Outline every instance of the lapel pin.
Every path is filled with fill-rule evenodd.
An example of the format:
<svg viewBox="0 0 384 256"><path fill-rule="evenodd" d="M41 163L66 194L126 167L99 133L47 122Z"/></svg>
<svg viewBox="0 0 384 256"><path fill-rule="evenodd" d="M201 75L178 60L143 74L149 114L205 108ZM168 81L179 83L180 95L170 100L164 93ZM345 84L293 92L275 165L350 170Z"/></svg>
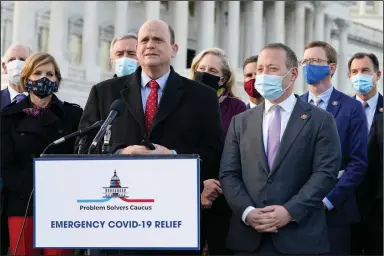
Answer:
<svg viewBox="0 0 384 256"><path fill-rule="evenodd" d="M383 108L380 108L379 111L382 112L383 112Z"/></svg>
<svg viewBox="0 0 384 256"><path fill-rule="evenodd" d="M334 106L338 105L338 102L337 101L333 101L332 104Z"/></svg>
<svg viewBox="0 0 384 256"><path fill-rule="evenodd" d="M301 116L302 121L303 120L307 119L308 115L304 114L302 115Z"/></svg>

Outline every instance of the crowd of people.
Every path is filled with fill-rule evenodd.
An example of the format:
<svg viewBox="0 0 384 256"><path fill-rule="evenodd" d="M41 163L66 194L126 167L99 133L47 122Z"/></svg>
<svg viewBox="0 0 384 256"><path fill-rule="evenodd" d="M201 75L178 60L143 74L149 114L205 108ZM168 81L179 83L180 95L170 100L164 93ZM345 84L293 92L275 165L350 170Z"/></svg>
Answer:
<svg viewBox="0 0 384 256"><path fill-rule="evenodd" d="M338 255L383 255L383 97L376 88L381 75L378 58L372 53L357 53L348 61L348 77L357 94L349 96L335 88L332 79L338 65L337 52L329 43L321 41L308 42L303 53L297 53L282 43L269 43L259 52L245 60L243 65L244 89L250 98L247 104L237 97L235 89L235 73L225 51L219 48L205 49L193 58L188 79L178 74L170 64L179 51L172 26L160 20L147 20L136 34L130 33L113 38L110 49L110 60L115 76L92 86L84 111L78 104L65 102L56 96L62 80L60 69L53 56L47 53L33 53L27 45L13 43L6 52L1 66L9 79L9 86L1 92L1 255L72 255L74 250L33 248L33 162L52 141L107 118L111 104L118 98L126 103L127 113L115 120L111 128L109 153L134 155L147 154L198 154L201 159L201 210L200 251L164 251L100 250L95 254L146 255L280 255L284 254L307 255L321 254ZM78 150L79 140L74 139L48 150L53 154L72 154ZM294 95L295 83L301 71L309 90L303 95ZM149 148L143 141L153 142L154 149ZM89 133L89 142L97 133ZM102 153L101 145L94 153Z"/></svg>

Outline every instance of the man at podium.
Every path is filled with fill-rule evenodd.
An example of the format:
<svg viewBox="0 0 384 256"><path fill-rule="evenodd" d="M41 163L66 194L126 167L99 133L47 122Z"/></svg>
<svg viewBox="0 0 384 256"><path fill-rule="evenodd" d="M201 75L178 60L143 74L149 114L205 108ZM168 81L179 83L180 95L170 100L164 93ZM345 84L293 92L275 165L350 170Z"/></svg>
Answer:
<svg viewBox="0 0 384 256"><path fill-rule="evenodd" d="M178 50L173 29L163 21L157 20L149 20L142 25L138 34L137 57L140 65L133 74L104 81L92 87L79 127L81 129L89 126L99 120L105 120L108 115L110 105L117 99L124 100L128 109L127 114L117 118L111 127L111 135L110 140L112 152L118 154L138 155L143 154L199 154L201 159L201 185L202 197L213 202L214 195L220 188L203 186L203 181L212 178L217 179L224 138L221 120L220 110L215 91L204 85L181 76L175 72L171 65L171 59L175 57ZM152 255L157 254L185 254L186 252L174 252L139 252ZM154 150L148 147L142 144L144 140L154 144ZM189 253L196 254L202 254L196 251Z"/></svg>

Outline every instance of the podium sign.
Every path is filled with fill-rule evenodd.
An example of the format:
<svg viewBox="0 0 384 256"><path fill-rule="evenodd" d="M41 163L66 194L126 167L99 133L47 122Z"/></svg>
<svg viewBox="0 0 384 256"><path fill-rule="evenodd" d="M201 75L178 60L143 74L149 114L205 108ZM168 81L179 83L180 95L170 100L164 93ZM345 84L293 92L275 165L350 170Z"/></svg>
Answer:
<svg viewBox="0 0 384 256"><path fill-rule="evenodd" d="M39 248L125 249L146 250L200 250L200 187L199 169L200 161L198 156L192 156L140 157L120 157L52 158L40 158L35 160L34 165L35 184L34 203L34 247Z"/></svg>

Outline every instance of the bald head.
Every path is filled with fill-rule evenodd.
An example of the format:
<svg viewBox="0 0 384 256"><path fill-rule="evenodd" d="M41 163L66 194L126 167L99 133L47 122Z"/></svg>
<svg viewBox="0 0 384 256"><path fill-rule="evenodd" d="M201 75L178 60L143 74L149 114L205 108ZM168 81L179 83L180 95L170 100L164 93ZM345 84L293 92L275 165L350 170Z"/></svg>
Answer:
<svg viewBox="0 0 384 256"><path fill-rule="evenodd" d="M158 28L164 30L162 31L168 30L170 42L172 44L176 43L175 42L175 34L173 29L170 25L165 22L161 20L148 20L140 27L139 31L138 36L140 35L140 31L146 30L149 28Z"/></svg>
<svg viewBox="0 0 384 256"><path fill-rule="evenodd" d="M17 44L12 44L7 50L4 56L4 62L6 62L6 63L13 60L18 59L23 61L30 56L32 52L29 46L22 44L15 43Z"/></svg>

